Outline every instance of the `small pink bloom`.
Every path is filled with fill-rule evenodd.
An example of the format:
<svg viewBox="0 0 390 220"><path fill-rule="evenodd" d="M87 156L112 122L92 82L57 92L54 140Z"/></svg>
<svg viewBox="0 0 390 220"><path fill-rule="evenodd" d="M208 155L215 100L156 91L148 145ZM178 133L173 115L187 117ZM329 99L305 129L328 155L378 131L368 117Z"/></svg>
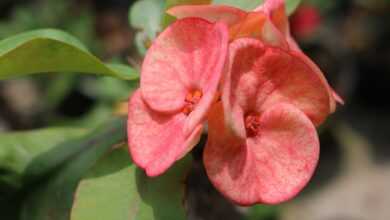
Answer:
<svg viewBox="0 0 390 220"><path fill-rule="evenodd" d="M267 204L277 204L293 198L306 184L310 179L317 164L319 153L319 143L315 128L306 115L290 104L282 103L272 106L261 114L247 115L246 120L246 127L248 131L248 137L244 139L236 137L224 124L222 107L216 105L210 113L209 126L209 138L204 153L204 162L207 173L214 186L227 198L241 205L251 205L260 203Z"/></svg>
<svg viewBox="0 0 390 220"><path fill-rule="evenodd" d="M207 113L216 96L227 55L228 33L226 25L222 23L212 23L199 18L185 18L177 21L160 34L147 53L142 67L140 89L132 97L129 103L128 126L128 136L130 152L135 163L146 171L149 176L156 176L162 173L190 150L197 142Z"/></svg>
<svg viewBox="0 0 390 220"><path fill-rule="evenodd" d="M258 203L275 204L285 201L295 196L309 181L317 164L319 153L319 144L315 126L321 124L335 108L334 94L319 68L306 56L301 52L290 35L283 0L268 0L264 5L252 12L246 12L236 8L225 6L178 6L168 11L180 19L160 34L147 53L142 67L140 88L131 98L129 103L128 132L129 147L134 162L150 176L158 176L166 170L177 160L184 156L197 143L202 130L203 123L207 117L209 125L209 137L204 153L204 162L208 176L217 189L228 198L241 205L249 205Z"/></svg>
<svg viewBox="0 0 390 220"><path fill-rule="evenodd" d="M204 161L207 173L214 186L228 198L237 203L244 205L259 203L273 204L285 201L293 197L304 187L311 177L317 164L319 153L319 144L315 127L312 122L320 124L330 112L329 95L327 88L317 76L311 66L306 64L299 54L266 45L255 39L241 38L230 44L230 55L227 75L223 90L222 103L216 104L209 115L209 137L204 154Z"/></svg>
<svg viewBox="0 0 390 220"><path fill-rule="evenodd" d="M230 44L229 70L224 85L222 98L224 102L225 109L228 110L227 117L232 116L230 121L240 125L232 127L242 127L243 121L233 117L240 115L242 109L248 107L254 108L263 111L270 106L280 102L287 102L294 105L307 115L315 125L320 125L331 112L331 106L328 100L330 95L327 89L327 84L324 84L321 78L315 72L318 70L312 64L307 62L307 58L303 53L295 51L286 51L276 47L266 46L259 40L247 38L241 38ZM244 133L241 131L237 130L240 135Z"/></svg>

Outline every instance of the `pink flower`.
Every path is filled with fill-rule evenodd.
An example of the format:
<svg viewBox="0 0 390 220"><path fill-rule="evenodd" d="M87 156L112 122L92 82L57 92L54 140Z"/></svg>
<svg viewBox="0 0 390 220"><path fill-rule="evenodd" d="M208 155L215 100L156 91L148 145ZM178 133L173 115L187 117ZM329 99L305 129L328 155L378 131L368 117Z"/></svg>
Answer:
<svg viewBox="0 0 390 220"><path fill-rule="evenodd" d="M162 174L176 161L183 157L197 143L206 118L209 126L208 140L204 152L204 162L207 174L215 187L230 200L242 205L250 205L258 203L276 204L290 199L300 192L310 179L315 169L319 155L319 143L315 126L321 124L334 109L336 96L320 70L308 57L303 54L291 36L283 0L269 0L252 12L246 12L236 8L225 6L202 5L198 6L178 6L167 11L180 19L165 30L153 43L146 56L142 68L140 88L131 98L129 104L128 129L129 148L134 162L146 171L148 176L156 176Z"/></svg>
<svg viewBox="0 0 390 220"><path fill-rule="evenodd" d="M142 66L140 88L131 98L129 104L128 127L128 139L130 151L134 162L146 171L147 175L152 176L160 175L176 161L186 154L198 141L206 115L216 96L227 55L228 39L228 31L226 25L222 23L212 23L199 18L185 18L177 21L160 34L148 51Z"/></svg>
<svg viewBox="0 0 390 220"><path fill-rule="evenodd" d="M319 157L319 143L315 127L312 122L319 123L330 113L329 96L327 88L314 72L313 68L305 63L300 54L274 47L265 45L259 40L243 38L231 42L228 70L223 90L222 103L215 104L208 117L209 127L209 137L204 153L204 162L207 173L214 186L229 199L241 205L250 205L258 203L273 204L285 201L295 196L306 184L312 176Z"/></svg>

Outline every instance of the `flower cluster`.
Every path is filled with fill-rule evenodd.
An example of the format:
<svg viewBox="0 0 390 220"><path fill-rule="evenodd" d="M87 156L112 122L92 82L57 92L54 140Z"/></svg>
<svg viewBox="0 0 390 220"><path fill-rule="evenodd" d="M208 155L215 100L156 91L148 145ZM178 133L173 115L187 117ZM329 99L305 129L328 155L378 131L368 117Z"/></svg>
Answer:
<svg viewBox="0 0 390 220"><path fill-rule="evenodd" d="M142 66L140 87L129 100L128 131L129 149L134 162L146 172L148 176L156 176L162 174L176 161L180 159L196 145L207 121L208 127L208 138L203 157L207 175L215 187L227 198L241 205L250 205L258 203L273 204L285 201L295 196L306 184L312 176L319 157L319 142L315 127L322 123L335 109L336 101L341 99L331 89L319 68L307 57L302 53L290 34L288 21L283 0L267 0L262 6L250 12L227 6L205 5L178 6L168 10L168 13L179 19L161 33L149 49Z"/></svg>

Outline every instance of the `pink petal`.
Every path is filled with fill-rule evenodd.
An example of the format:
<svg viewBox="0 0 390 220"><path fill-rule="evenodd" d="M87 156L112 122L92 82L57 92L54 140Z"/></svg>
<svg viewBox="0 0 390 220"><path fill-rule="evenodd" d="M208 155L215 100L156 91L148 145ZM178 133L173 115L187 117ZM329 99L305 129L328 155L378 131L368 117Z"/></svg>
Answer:
<svg viewBox="0 0 390 220"><path fill-rule="evenodd" d="M345 103L344 102L340 96L334 91L328 83L324 75L317 65L308 57L303 53L296 51L291 51L292 54L300 59L307 64L320 79L327 88L329 94L329 98L330 112L333 113L336 109L336 101L340 103L341 104Z"/></svg>
<svg viewBox="0 0 390 220"><path fill-rule="evenodd" d="M193 147L198 142L202 129L202 125L197 126L189 136L184 135L183 128L186 119L185 115L181 113L177 114L162 114L154 111L149 108L142 99L140 91L139 90L134 93L129 102L128 127L128 139L129 149L134 162L134 163L145 170L148 176L156 176L161 174L169 168L175 161L179 159Z"/></svg>
<svg viewBox="0 0 390 220"><path fill-rule="evenodd" d="M262 5L255 9L255 11L264 13L264 14L268 16L269 19L275 27L281 34L286 40L290 48L291 49L297 51L301 51L298 45L291 35L290 31L289 26L288 18L286 13L285 2L284 0L266 0Z"/></svg>
<svg viewBox="0 0 390 220"><path fill-rule="evenodd" d="M319 155L319 143L315 128L309 119L302 112L291 105L282 103L271 107L261 115L260 121L261 125L259 135L252 138L242 139L233 136L224 126L222 107L215 107L209 116L209 138L204 153L204 162L208 176L215 187L227 198L241 205L252 205L257 203L272 204L280 203L290 199L300 192L310 179L315 169Z"/></svg>
<svg viewBox="0 0 390 220"><path fill-rule="evenodd" d="M214 74L218 75L222 68L220 64L224 59L227 41L227 28L224 24L220 23L215 24L199 18L186 18L177 21L167 28L154 42L147 54L143 63L141 75L141 89L143 97L150 107L157 111L169 113L181 110L183 108L186 95L193 90L200 88L203 82Z"/></svg>
<svg viewBox="0 0 390 220"><path fill-rule="evenodd" d="M302 111L317 125L323 122L330 112L328 87L314 71L312 68L296 55L278 48L263 45L259 40L243 38L237 40L230 44L230 48L229 71L224 86L222 98L227 115L231 116L228 121L240 136L245 136L241 126L237 122L243 124L237 118L240 114L239 110L248 111L255 111L261 113L271 106L281 102L287 102L294 105Z"/></svg>

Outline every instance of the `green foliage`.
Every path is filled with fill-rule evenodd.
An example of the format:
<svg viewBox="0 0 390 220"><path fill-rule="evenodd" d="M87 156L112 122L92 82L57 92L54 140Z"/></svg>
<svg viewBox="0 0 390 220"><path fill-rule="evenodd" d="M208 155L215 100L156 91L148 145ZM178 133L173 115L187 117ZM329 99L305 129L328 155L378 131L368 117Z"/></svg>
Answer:
<svg viewBox="0 0 390 220"><path fill-rule="evenodd" d="M0 168L7 171L8 176L0 176L1 180L19 180L23 183L23 187L27 187L29 193L23 202L20 220L68 220L72 215L72 220L105 219L121 220L126 219L185 219L185 211L182 203L184 198L184 178L188 172L191 160L187 158L180 161L164 175L152 179L145 176L144 172L131 163L127 150L123 147L117 148L102 158L114 145L125 141L125 119L115 119L84 136L85 130L62 128L3 134L0 137ZM79 186L75 199L74 196L78 184Z"/></svg>
<svg viewBox="0 0 390 220"><path fill-rule="evenodd" d="M72 144L69 143L68 148L79 149L73 155L72 160L65 163L56 169L46 181L41 182L34 187L29 188L30 192L25 201L23 207L21 214L21 220L69 220L70 211L73 201L73 195L80 180L85 174L96 162L103 155L113 146L121 142L125 141L125 124L123 119L115 119L82 138L79 139ZM46 155L57 155L59 152L50 152ZM96 210L89 210L93 212ZM48 160L50 157L46 157Z"/></svg>
<svg viewBox="0 0 390 220"><path fill-rule="evenodd" d="M301 2L301 0L286 0L286 10L288 15L289 15L293 14Z"/></svg>
<svg viewBox="0 0 390 220"><path fill-rule="evenodd" d="M51 158L47 158L47 161L41 160L43 161L36 160L44 154L46 154L51 151L60 144L72 139L76 138L85 133L85 130L74 128L49 128L47 129L43 129L26 132L13 132L0 134L0 181L4 184L11 185L18 188L22 185L22 179L32 170L26 171L33 161L41 164L35 168L34 173L39 173L43 171L44 167L52 166L59 163L68 155L72 148L65 144L61 145L65 147L58 148L58 154L53 154Z"/></svg>
<svg viewBox="0 0 390 220"><path fill-rule="evenodd" d="M278 215L280 210L279 206L274 206L276 205L271 206L267 205L256 205L249 208L246 220L251 220L270 219L278 219Z"/></svg>
<svg viewBox="0 0 390 220"><path fill-rule="evenodd" d="M175 164L171 169L160 177L152 178L146 177L144 173L131 163L126 149L123 147L112 152L101 160L96 165L80 183L76 194L71 217L72 220L120 220L129 219L146 220L161 219L180 220L185 219L185 211L182 203L184 195L184 178L189 169L190 162L189 158L184 159Z"/></svg>
<svg viewBox="0 0 390 220"><path fill-rule="evenodd" d="M26 1L22 4L15 4L15 8L11 12L10 17L4 20L0 20L0 39L1 39L27 31L51 27L55 27L70 33L88 44L88 48L92 49L95 52L101 49L98 44L99 40L96 38L94 28L94 17L92 12L86 7L81 6L75 10L72 1L64 0L37 0L35 1ZM13 0L7 0L11 2Z"/></svg>
<svg viewBox="0 0 390 220"><path fill-rule="evenodd" d="M266 0L213 0L213 3L216 4L221 4L233 6L246 10L250 11L256 8L264 2ZM287 14L290 15L293 13L298 6L300 4L301 0L285 0Z"/></svg>
<svg viewBox="0 0 390 220"><path fill-rule="evenodd" d="M130 93L135 90L138 86L138 82L134 81L132 83L114 78L110 77L102 77L95 80L87 80L83 83L82 88L83 92L88 95L96 98L102 102L106 103L111 105L116 103L119 101L127 101Z"/></svg>
<svg viewBox="0 0 390 220"><path fill-rule="evenodd" d="M156 35L161 29L161 19L163 12L164 6L164 2L160 0L141 0L136 2L135 2L129 12L129 19L130 23L133 27L141 30L146 33L149 39L154 39Z"/></svg>
<svg viewBox="0 0 390 220"><path fill-rule="evenodd" d="M157 36L158 32L162 31L162 19L164 12L164 0L140 0L135 2L132 6L129 11L129 22L133 28L138 30L135 37L135 44L140 54L145 54L149 43Z"/></svg>
<svg viewBox="0 0 390 220"><path fill-rule="evenodd" d="M23 32L28 31L51 27L65 31L83 42L93 54L102 54L102 46L100 41L96 35L95 28L95 23L94 12L90 9L89 4L78 4L77 8L74 7L74 2L66 0L37 0L35 1L17 1L10 11L8 16L0 18L0 39L4 39L10 36L18 34ZM65 73L63 74L42 74L38 76L31 77L30 80L39 87L38 89L44 91L42 106L41 108L46 112L50 111L50 113L58 107L70 93L72 91L78 90L78 86L83 83L85 79L94 80L99 80L99 77L87 77L72 73ZM56 114L51 114L46 119L50 126L58 120ZM0 7L9 4L13 0L6 0L5 3L0 3Z"/></svg>
<svg viewBox="0 0 390 220"><path fill-rule="evenodd" d="M28 32L11 37L4 40L0 41L0 79L5 79L23 75L47 72L74 72L106 75L128 80L134 80L139 77L134 70L128 66L117 64L104 64L97 58L87 51L87 49L74 37L64 32L51 29L40 30Z"/></svg>
<svg viewBox="0 0 390 220"><path fill-rule="evenodd" d="M45 106L50 110L54 109L57 105L58 106L61 102L76 84L78 77L76 74L60 74L62 75L57 75L52 78L50 78L50 83L46 84L45 92L45 96L43 98L45 101Z"/></svg>
<svg viewBox="0 0 390 220"><path fill-rule="evenodd" d="M234 6L240 8L244 10L248 10L249 11L254 9L263 3L264 0L213 0L213 4L220 4Z"/></svg>
<svg viewBox="0 0 390 220"><path fill-rule="evenodd" d="M212 4L233 6L245 10L249 11L253 10L262 4L263 4L264 0L167 0L166 7L167 8L169 8L177 5L181 5L188 4L188 5L195 4L207 4L211 3ZM286 10L288 15L290 15L295 11L299 4L300 4L301 0L287 0L285 1L286 5ZM163 24L165 27L167 26L174 21L174 18L166 14L163 20Z"/></svg>
<svg viewBox="0 0 390 220"><path fill-rule="evenodd" d="M166 7L169 8L178 5L188 5L205 4L209 4L213 1L211 0L166 0Z"/></svg>
<svg viewBox="0 0 390 220"><path fill-rule="evenodd" d="M315 6L322 11L327 11L333 8L338 4L340 4L336 1L320 0L307 0L308 3L311 4Z"/></svg>

